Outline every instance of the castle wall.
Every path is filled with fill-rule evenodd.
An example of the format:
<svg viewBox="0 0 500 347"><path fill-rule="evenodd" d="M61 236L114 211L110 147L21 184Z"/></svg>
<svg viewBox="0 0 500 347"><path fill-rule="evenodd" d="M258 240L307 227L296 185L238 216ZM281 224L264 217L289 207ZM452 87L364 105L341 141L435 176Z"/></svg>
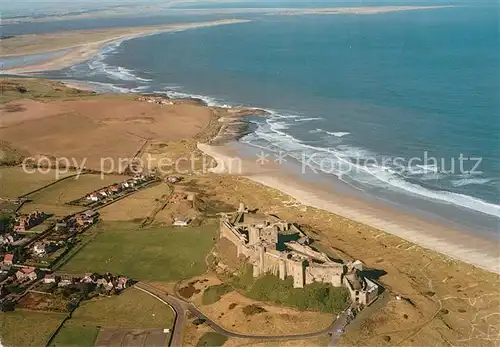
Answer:
<svg viewBox="0 0 500 347"><path fill-rule="evenodd" d="M330 262L330 259L323 254L314 250L307 246L304 246L294 242L288 242L286 243L285 243L287 247L295 251L303 254L315 259L321 260L326 262Z"/></svg>
<svg viewBox="0 0 500 347"><path fill-rule="evenodd" d="M300 262L290 261L291 265L291 270L292 270L290 274L293 278L293 287L296 288L303 288L305 283L305 279L304 266L303 262Z"/></svg>
<svg viewBox="0 0 500 347"><path fill-rule="evenodd" d="M335 287L341 287L342 283L343 266L335 267L319 267L314 265L306 267L305 271L306 275L306 284L310 284L314 282L319 282L328 283Z"/></svg>

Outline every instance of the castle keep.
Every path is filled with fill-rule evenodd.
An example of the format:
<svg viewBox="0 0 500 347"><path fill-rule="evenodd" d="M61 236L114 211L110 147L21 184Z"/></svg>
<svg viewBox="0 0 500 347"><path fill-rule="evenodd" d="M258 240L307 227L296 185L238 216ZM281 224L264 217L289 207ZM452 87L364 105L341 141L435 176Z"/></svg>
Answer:
<svg viewBox="0 0 500 347"><path fill-rule="evenodd" d="M284 279L288 276L293 277L293 286L300 289L306 284L317 282L325 282L337 287L342 286L342 276L345 271L345 265L333 261L324 254L317 251L309 246L309 240L305 234L293 224L280 220L276 217L253 214L248 214L242 205L237 213L224 215L221 219L220 236L228 239L237 246L237 256L244 255L253 266L253 277L266 273L271 273Z"/></svg>
<svg viewBox="0 0 500 347"><path fill-rule="evenodd" d="M257 277L268 272L283 280L287 277L293 277L293 288L302 288L306 285L315 282L327 283L335 287L346 286L353 302L366 305L374 301L378 295L378 284L362 276L359 268L363 264L358 261L347 266L342 263L334 261L325 254L316 250L310 246L311 240L295 225L273 216L250 213L242 203L236 213L223 214L220 220L220 238L226 238L236 246L238 256L244 256L253 267L253 276Z"/></svg>

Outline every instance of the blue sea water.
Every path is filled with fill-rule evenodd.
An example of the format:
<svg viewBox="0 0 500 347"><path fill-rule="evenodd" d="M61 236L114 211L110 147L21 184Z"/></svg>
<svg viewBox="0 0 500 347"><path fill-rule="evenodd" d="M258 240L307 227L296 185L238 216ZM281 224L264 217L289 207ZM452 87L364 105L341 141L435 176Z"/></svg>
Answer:
<svg viewBox="0 0 500 347"><path fill-rule="evenodd" d="M94 59L51 75L57 77L90 80L119 91L164 92L173 96L198 95L213 103L261 107L273 111L271 117L250 119L257 129L239 141L260 150L286 154L289 159L307 164L308 178L314 170L335 181L339 180L365 194L420 210L459 223L467 219L470 225L496 235L500 214L499 196L500 180L500 100L499 96L500 58L498 3L478 2L444 9L398 12L374 15L298 16L283 17L261 16L248 23L161 34L127 41L109 47ZM474 217L459 217L472 213Z"/></svg>

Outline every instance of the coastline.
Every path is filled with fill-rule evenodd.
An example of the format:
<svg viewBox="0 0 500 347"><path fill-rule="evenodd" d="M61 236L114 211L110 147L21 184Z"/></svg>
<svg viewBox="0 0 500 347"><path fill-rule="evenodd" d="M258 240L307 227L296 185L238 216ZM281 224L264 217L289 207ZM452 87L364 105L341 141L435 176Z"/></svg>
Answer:
<svg viewBox="0 0 500 347"><path fill-rule="evenodd" d="M54 36L54 34L24 35L10 39L6 44L4 43L3 51L8 53L3 53L0 58L22 57L27 55L55 53L61 51L66 50L68 51L51 59L30 65L3 70L3 74L22 75L27 75L29 73L63 69L84 61L98 54L106 46L111 44L118 43L136 38L168 32L173 32L177 31L222 25L236 24L249 22L249 20L239 19L224 19L222 20L177 24L174 25L111 29L106 31L99 30L73 31ZM28 43L38 41L36 45L29 46ZM28 48L24 47L24 51L22 50L27 41ZM76 43L72 41L72 38L76 39Z"/></svg>
<svg viewBox="0 0 500 347"><path fill-rule="evenodd" d="M322 186L310 184L283 172L276 167L261 168L247 161L245 170L241 175L255 182L278 190L292 197L303 205L314 207L372 227L396 236L415 244L495 273L500 273L499 250L497 244L489 243L482 239L451 228L424 221L412 215L401 214L379 206L375 206L348 196L337 196L333 193L325 191ZM99 41L85 43L69 48L67 53L47 62L4 71L4 73L25 74L32 72L60 69L88 59L97 54L106 45L143 36L172 31L202 27L247 22L246 20L224 20L215 22L193 23L164 27L147 28L139 32L123 34ZM247 129L247 122L240 120L244 113L239 111L250 110L250 108L235 109L234 117L229 117L224 121L223 130L211 141L218 146L199 145L199 149L216 160L219 165L214 171L225 175L229 172L220 169L228 166L234 154L234 149L226 143L238 140ZM79 89L92 90L92 85L69 82L68 86Z"/></svg>
<svg viewBox="0 0 500 347"><path fill-rule="evenodd" d="M332 213L379 230L383 233L388 233L411 243L497 274L500 274L499 249L498 244L458 230L421 219L415 216L398 212L377 204L367 203L351 196L329 191L321 184L308 183L291 174L285 172L273 164L262 166L244 158L240 167L236 165L234 159L237 155L237 150L230 143L221 145L214 145L198 143L198 149L208 156L213 157L217 165L212 171L218 174L226 174L239 175L265 186L276 189L296 200L299 205L309 206Z"/></svg>

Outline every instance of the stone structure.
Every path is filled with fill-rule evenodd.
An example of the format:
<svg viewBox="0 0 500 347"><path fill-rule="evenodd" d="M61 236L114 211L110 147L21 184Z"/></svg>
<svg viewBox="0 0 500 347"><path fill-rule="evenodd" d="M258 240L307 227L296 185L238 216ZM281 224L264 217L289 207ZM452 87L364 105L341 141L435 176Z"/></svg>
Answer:
<svg viewBox="0 0 500 347"><path fill-rule="evenodd" d="M228 238L237 248L237 256L244 255L253 266L253 272L254 278L268 272L284 279L290 275L293 279L294 288L301 288L305 285L315 282L325 282L337 287L342 286L342 277L346 269L344 265L333 261L326 255L311 248L308 244L308 237L295 225L270 216L261 216L248 214L247 209L240 205L237 213L224 215L221 219L220 237Z"/></svg>
<svg viewBox="0 0 500 347"><path fill-rule="evenodd" d="M378 295L379 287L376 283L363 277L359 269L361 262L357 261L348 266L332 260L325 254L317 251L309 245L311 241L295 224L280 220L276 217L249 213L244 204L240 204L237 213L223 214L220 221L220 238L226 238L236 246L238 256L244 256L253 267L253 276L257 277L263 274L268 273L278 276L283 280L288 277L292 277L294 288L302 288L306 285L315 282L327 283L335 287L346 286L349 291L353 303L367 305L374 301Z"/></svg>

